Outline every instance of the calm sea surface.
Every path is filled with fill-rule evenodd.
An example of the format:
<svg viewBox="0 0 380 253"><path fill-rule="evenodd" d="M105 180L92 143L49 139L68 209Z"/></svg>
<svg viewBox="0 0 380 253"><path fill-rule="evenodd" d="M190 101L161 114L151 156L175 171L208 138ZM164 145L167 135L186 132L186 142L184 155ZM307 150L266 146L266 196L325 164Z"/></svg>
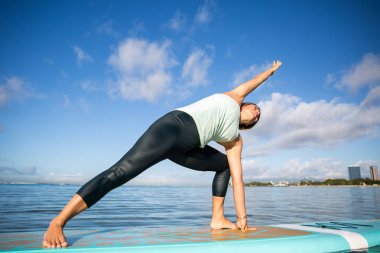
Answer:
<svg viewBox="0 0 380 253"><path fill-rule="evenodd" d="M84 212L67 224L66 229L75 229L82 228L93 229L137 227L170 227L174 226L189 227L208 227L211 216L211 187L171 187L123 186L113 191L90 209ZM249 225L268 225L272 224L355 219L369 219L380 218L380 188L363 187L246 187L246 202L249 221ZM80 186L64 185L0 185L0 233L9 232L41 231L46 229L51 219L55 217L71 197L78 190ZM227 218L234 220L235 215L231 187L226 197L225 212Z"/></svg>

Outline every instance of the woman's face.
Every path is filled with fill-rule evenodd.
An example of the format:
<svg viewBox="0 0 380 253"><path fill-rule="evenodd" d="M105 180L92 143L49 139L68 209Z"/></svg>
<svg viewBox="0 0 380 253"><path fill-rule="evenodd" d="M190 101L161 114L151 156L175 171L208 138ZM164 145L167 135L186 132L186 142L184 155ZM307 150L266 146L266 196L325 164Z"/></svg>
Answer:
<svg viewBox="0 0 380 253"><path fill-rule="evenodd" d="M260 113L260 109L255 105L251 104L247 104L243 106L241 110L240 123L242 124L249 125L254 123L259 119Z"/></svg>

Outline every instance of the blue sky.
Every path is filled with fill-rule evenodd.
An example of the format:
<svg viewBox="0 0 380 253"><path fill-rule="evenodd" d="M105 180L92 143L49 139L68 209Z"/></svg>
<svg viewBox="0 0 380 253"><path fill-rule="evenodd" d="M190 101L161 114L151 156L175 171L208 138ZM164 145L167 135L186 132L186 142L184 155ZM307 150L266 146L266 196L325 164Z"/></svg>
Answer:
<svg viewBox="0 0 380 253"><path fill-rule="evenodd" d="M0 3L0 137L0 181L68 183L82 183L109 167L123 155L154 120L169 111L214 93L228 91L240 82L251 78L277 59L283 61L283 67L268 81L247 98L262 107L262 119L252 131L242 132L245 144L243 156L244 176L246 181L274 178L313 178L318 179L347 177L347 165L362 165L362 176L369 176L369 165L380 165L380 64L379 1L166 1L2 1ZM155 185L168 184L210 184L213 174L187 170L165 160L142 174L130 183Z"/></svg>

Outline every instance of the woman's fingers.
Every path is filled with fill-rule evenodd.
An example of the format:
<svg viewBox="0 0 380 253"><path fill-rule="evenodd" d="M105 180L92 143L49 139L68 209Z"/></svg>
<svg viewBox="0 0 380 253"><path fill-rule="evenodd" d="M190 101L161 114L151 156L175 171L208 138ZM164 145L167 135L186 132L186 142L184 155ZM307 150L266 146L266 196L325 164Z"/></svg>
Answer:
<svg viewBox="0 0 380 253"><path fill-rule="evenodd" d="M278 60L276 61L274 61L272 67L273 67L275 71L282 65L282 62Z"/></svg>

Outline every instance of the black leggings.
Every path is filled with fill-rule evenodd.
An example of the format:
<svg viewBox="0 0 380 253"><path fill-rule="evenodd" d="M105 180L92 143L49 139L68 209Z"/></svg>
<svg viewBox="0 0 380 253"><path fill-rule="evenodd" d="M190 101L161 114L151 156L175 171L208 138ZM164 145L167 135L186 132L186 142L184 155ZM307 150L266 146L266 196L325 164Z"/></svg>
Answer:
<svg viewBox="0 0 380 253"><path fill-rule="evenodd" d="M185 112L177 111L172 111L156 121L150 127L139 139L136 143L117 163L107 170L101 173L82 186L77 193L81 196L89 208L110 191L132 179L153 165L165 159L169 159L178 164L188 168L200 171L216 171L212 187L213 196L225 197L230 177L230 173L226 155L209 146L200 149L199 135L193 118Z"/></svg>

